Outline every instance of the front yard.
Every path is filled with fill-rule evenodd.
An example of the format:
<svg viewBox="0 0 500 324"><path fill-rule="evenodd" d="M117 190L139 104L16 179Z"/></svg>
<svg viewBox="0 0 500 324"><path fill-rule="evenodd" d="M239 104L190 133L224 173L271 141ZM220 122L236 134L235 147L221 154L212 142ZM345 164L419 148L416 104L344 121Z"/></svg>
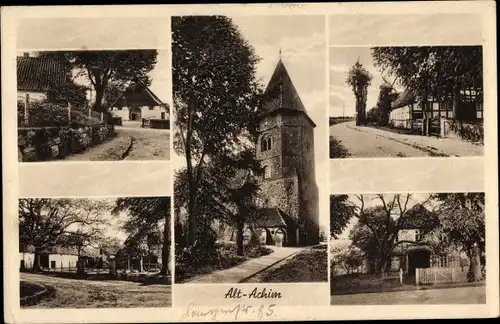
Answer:
<svg viewBox="0 0 500 324"><path fill-rule="evenodd" d="M323 245L319 245L309 249L304 250L285 262L285 264L278 268L270 271L263 276L263 282L283 283L300 282L326 282L328 277L327 273L328 269L327 262L327 244Z"/></svg>
<svg viewBox="0 0 500 324"><path fill-rule="evenodd" d="M25 308L107 308L150 307L171 307L171 285L155 284L150 285L132 282L120 281L106 281L82 280L61 278L45 275L21 273L21 281L25 283L20 287L36 287L40 284L49 290L49 294L34 305ZM21 288L26 295L27 289Z"/></svg>
<svg viewBox="0 0 500 324"><path fill-rule="evenodd" d="M484 282L474 282L448 283L416 286L414 277L404 278L402 286L399 280L399 277L393 276L382 279L380 274L351 274L349 275L345 275L331 276L330 283L331 295L344 295L364 293L375 293L397 291L424 290L429 289L438 289L460 287L472 287L484 285Z"/></svg>

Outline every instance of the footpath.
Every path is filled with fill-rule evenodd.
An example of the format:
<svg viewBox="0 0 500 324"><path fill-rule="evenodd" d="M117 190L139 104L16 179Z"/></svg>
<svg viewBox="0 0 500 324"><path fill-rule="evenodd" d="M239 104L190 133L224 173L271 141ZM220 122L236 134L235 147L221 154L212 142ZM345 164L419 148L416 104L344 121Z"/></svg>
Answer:
<svg viewBox="0 0 500 324"><path fill-rule="evenodd" d="M254 275L295 254L303 250L303 248L285 247L280 247L268 246L275 251L274 252L261 257L251 259L231 268L215 271L209 274L197 277L186 282L187 284L196 283L239 283L250 277L254 276Z"/></svg>
<svg viewBox="0 0 500 324"><path fill-rule="evenodd" d="M485 146L450 138L439 138L428 136L402 134L366 126L356 126L350 123L347 127L353 130L373 134L371 135L380 136L427 152L433 156L453 156L457 157L462 156L482 156L484 153L484 147Z"/></svg>

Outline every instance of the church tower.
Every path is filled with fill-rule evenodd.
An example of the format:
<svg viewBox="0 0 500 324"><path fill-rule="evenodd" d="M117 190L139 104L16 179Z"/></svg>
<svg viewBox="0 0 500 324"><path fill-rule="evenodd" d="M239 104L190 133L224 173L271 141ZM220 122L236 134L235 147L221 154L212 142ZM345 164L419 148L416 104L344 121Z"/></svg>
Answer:
<svg viewBox="0 0 500 324"><path fill-rule="evenodd" d="M264 93L264 99L259 113L258 136L256 151L256 156L264 168L264 175L262 181L261 188L266 201L266 207L277 209L277 213L282 215L287 229L286 237L287 245L308 245L317 244L319 239L318 204L318 188L315 180L314 143L314 130L316 126L307 113L280 57L274 72Z"/></svg>

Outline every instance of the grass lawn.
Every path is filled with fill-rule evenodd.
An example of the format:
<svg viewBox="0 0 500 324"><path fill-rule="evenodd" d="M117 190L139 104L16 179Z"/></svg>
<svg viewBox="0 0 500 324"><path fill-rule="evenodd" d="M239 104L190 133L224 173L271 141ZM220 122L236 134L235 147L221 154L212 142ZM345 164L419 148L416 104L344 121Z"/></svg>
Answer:
<svg viewBox="0 0 500 324"><path fill-rule="evenodd" d="M188 262L184 263L180 262L176 262L175 279L175 283L181 283L196 276L208 274L218 270L222 270L230 268L242 263L250 259L259 257L270 254L275 251L264 246L258 245L250 248L244 247L244 256L238 256L236 253L236 246L232 243L218 243L219 262L216 264L208 264L202 267L194 268L190 266Z"/></svg>
<svg viewBox="0 0 500 324"><path fill-rule="evenodd" d="M328 257L326 249L327 245L322 245L320 246L304 250L285 262L286 263L276 269L267 272L263 277L263 282L289 283L290 282L326 282L328 279L327 273L328 269L327 262Z"/></svg>
<svg viewBox="0 0 500 324"><path fill-rule="evenodd" d="M34 306L28 306L25 308L89 308L142 307L171 307L171 286L159 284L145 285L145 284L123 281L100 281L69 279L36 274L20 273L21 280L27 283L42 285L49 289L50 293L48 297L41 300Z"/></svg>

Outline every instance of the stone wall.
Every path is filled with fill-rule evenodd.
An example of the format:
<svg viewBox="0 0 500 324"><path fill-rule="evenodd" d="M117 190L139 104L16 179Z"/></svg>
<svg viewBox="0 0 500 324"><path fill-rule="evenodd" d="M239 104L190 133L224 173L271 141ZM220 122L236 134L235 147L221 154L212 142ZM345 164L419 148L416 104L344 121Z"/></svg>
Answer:
<svg viewBox="0 0 500 324"><path fill-rule="evenodd" d="M65 127L42 127L18 128L18 162L33 162L60 159L72 154L80 153L93 146L101 143L116 135L115 134L113 125L97 125L97 126Z"/></svg>

